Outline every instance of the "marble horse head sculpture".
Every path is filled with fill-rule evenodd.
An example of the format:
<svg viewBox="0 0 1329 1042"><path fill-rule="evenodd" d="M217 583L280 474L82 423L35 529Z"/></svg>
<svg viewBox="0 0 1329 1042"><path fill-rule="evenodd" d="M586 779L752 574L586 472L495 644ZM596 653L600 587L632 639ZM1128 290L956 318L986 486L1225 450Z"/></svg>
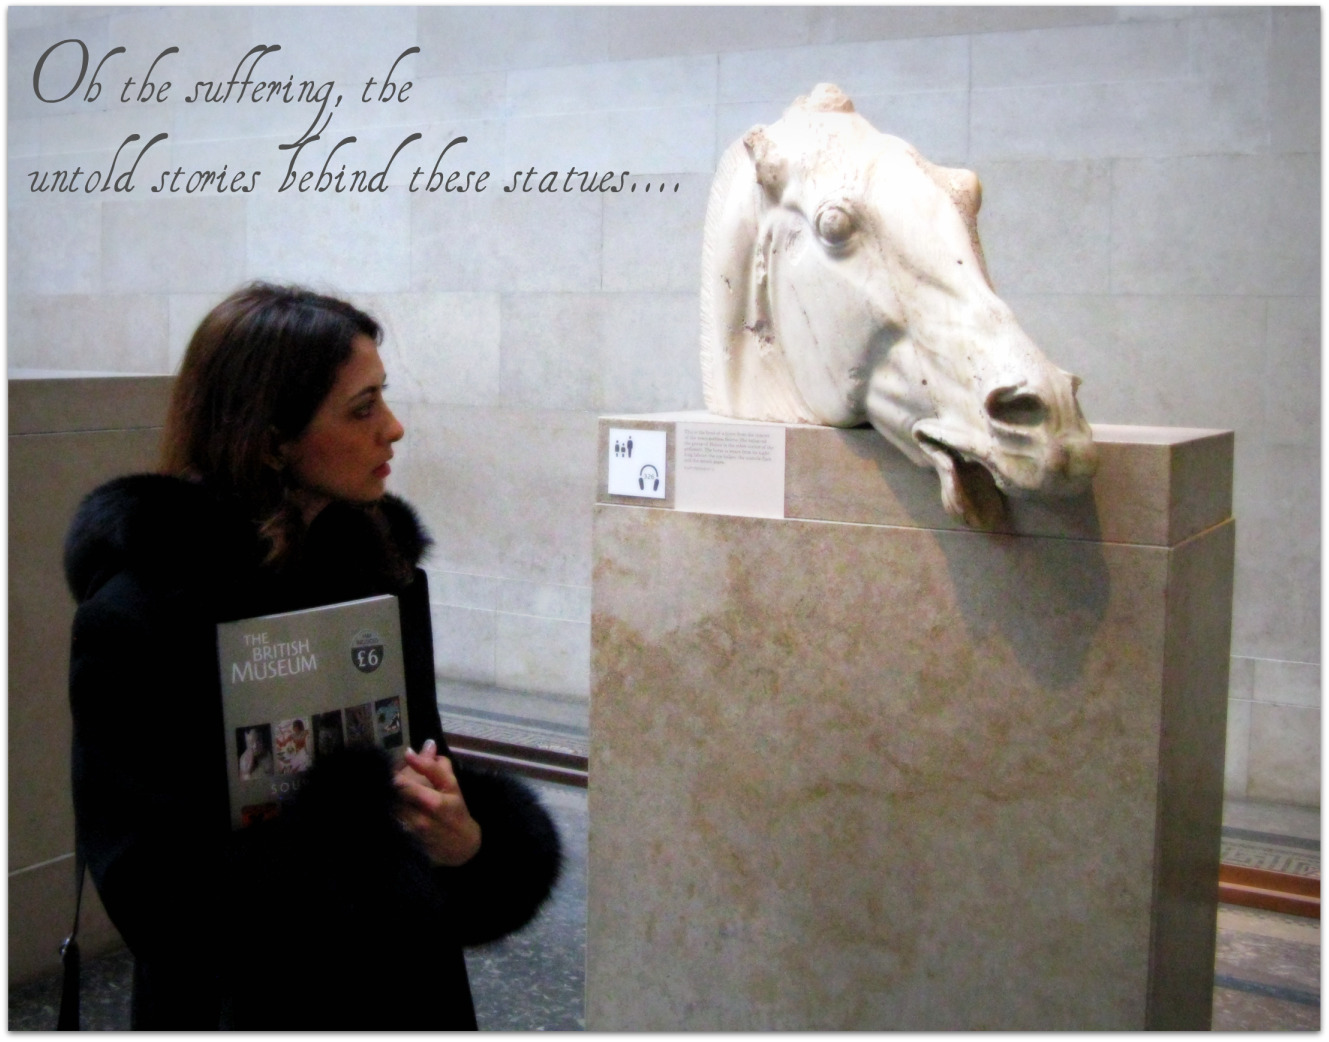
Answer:
<svg viewBox="0 0 1329 1042"><path fill-rule="evenodd" d="M792 105L775 125L754 127L725 151L715 176L706 217L701 298L702 371L706 406L713 413L750 419L841 426L871 425L915 463L936 468L945 510L974 526L990 526L1002 517L1004 494L1063 496L1082 492L1095 470L1096 450L1075 396L1080 380L1049 362L991 287L976 227L982 188L973 172L933 166L906 142L875 130L837 87L823 83Z"/></svg>

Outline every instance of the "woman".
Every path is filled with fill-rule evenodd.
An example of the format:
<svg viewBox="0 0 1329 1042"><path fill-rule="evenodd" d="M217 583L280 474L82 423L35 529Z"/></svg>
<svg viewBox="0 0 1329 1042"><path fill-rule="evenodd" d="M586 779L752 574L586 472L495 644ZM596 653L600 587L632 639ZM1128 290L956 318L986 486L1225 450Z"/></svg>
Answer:
<svg viewBox="0 0 1329 1042"><path fill-rule="evenodd" d="M529 921L554 884L560 857L557 834L532 792L513 778L453 768L436 708L428 594L420 562L431 542L410 507L384 491L394 445L405 433L386 403L377 323L345 302L297 289L255 284L222 301L198 326L183 361L165 425L161 473L118 478L92 493L79 508L66 541L66 575L77 602L71 661L74 793L78 838L103 903L136 958L131 1024L136 1028L475 1028L461 946L500 937ZM225 762L233 747L223 736L216 623L384 594L399 597L411 748L395 776L382 751L346 748L316 763L293 803L274 818L231 831ZM126 747L151 750L147 757L123 758Z"/></svg>

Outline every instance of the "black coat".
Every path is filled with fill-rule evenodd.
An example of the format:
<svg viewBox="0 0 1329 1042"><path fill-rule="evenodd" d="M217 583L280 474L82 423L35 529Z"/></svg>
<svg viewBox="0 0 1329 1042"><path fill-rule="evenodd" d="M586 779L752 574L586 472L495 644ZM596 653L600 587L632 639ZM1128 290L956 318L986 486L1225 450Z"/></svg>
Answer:
<svg viewBox="0 0 1329 1042"><path fill-rule="evenodd" d="M561 849L551 820L528 787L507 776L457 769L463 795L483 834L480 852L460 869L434 868L395 822L390 766L382 753L349 751L318 763L290 813L234 833L230 827L215 626L220 622L393 592L400 600L409 717L416 749L431 737L447 753L435 701L433 654L426 578L417 565L430 542L409 506L389 496L374 511L335 503L316 516L292 561L280 570L263 566L264 548L252 523L217 500L203 485L157 474L115 479L86 497L66 540L66 576L77 602L70 672L77 837L104 905L136 958L133 1018L135 1028L254 1028L439 1029L476 1027L461 946L502 936L531 920L557 878Z"/></svg>

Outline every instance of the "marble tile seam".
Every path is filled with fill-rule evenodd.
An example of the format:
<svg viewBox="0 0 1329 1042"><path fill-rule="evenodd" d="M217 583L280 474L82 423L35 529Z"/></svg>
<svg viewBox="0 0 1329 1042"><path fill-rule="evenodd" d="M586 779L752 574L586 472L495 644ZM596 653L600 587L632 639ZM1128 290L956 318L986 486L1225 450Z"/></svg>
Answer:
<svg viewBox="0 0 1329 1042"><path fill-rule="evenodd" d="M1225 526L1235 524L1236 520L1234 515L1230 515L1184 538L1178 542L1161 547L1168 550L1178 550L1217 531Z"/></svg>
<svg viewBox="0 0 1329 1042"><path fill-rule="evenodd" d="M1179 543L1168 545L1144 542L1079 537L1060 534L999 531L986 531L977 529L906 525L850 521L794 516L775 518L735 514L711 514L707 512L679 510L669 505L625 503L598 497L595 506L664 511L670 513L741 518L756 521L782 521L890 530L925 532L963 536L998 536L1006 538L1045 540L1126 547L1167 552L1175 550L1194 539L1233 521L1231 516Z"/></svg>
<svg viewBox="0 0 1329 1042"><path fill-rule="evenodd" d="M1246 698L1229 696L1229 702L1255 706L1320 711L1321 705L1308 705L1304 703L1264 698Z"/></svg>
<svg viewBox="0 0 1329 1042"><path fill-rule="evenodd" d="M162 430L162 424L145 424L141 425L129 425L95 428L86 428L70 429L53 428L49 430L33 430L18 432L9 432L8 436L12 438L45 437L55 435L120 433L121 432Z"/></svg>
<svg viewBox="0 0 1329 1042"><path fill-rule="evenodd" d="M8 875L11 879L29 872L40 870L62 862L73 860L74 854L71 850L70 853L58 855L58 856L8 871Z"/></svg>
<svg viewBox="0 0 1329 1042"><path fill-rule="evenodd" d="M1259 663L1269 663L1279 665L1287 665L1311 667L1317 668L1321 666L1321 662L1296 659L1285 659L1251 655L1234 656L1234 658L1240 658Z"/></svg>

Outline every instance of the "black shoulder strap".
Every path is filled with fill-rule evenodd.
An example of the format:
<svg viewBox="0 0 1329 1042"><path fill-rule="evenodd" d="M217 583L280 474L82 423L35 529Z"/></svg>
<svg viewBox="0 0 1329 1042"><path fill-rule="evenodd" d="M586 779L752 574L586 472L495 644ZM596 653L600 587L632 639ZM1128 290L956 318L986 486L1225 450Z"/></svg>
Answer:
<svg viewBox="0 0 1329 1042"><path fill-rule="evenodd" d="M74 859L76 875L76 900L73 924L70 933L61 944L60 953L63 971L61 998L57 1030L80 1030L80 990L81 962L77 939L85 875L85 864L82 851L76 843Z"/></svg>

